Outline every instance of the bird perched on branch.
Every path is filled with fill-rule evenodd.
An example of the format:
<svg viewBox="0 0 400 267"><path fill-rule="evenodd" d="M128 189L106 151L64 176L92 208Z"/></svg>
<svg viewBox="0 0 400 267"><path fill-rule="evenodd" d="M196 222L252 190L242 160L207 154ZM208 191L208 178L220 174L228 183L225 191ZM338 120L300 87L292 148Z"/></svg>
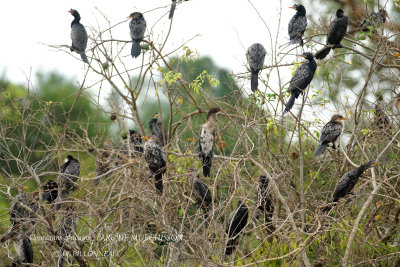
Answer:
<svg viewBox="0 0 400 267"><path fill-rule="evenodd" d="M274 211L274 205L272 195L268 189L269 181L265 175L260 175L259 177L258 198L258 209L262 211L264 216L264 223L266 224L268 232L271 233L275 230L272 224L272 218Z"/></svg>
<svg viewBox="0 0 400 267"><path fill-rule="evenodd" d="M89 62L85 52L87 45L88 36L84 26L80 23L80 19L81 19L80 15L76 10L72 9L71 10L67 12L71 13L74 17L74 19L71 24L71 33L72 45L70 49L72 51L74 51L80 54L81 58L85 63L89 64Z"/></svg>
<svg viewBox="0 0 400 267"><path fill-rule="evenodd" d="M204 177L210 177L211 167L212 166L213 150L215 142L215 118L214 118L217 113L221 111L221 109L217 107L218 108L213 108L208 111L207 116L207 121L200 126L199 142L199 146L200 152L198 156L202 158L203 172Z"/></svg>
<svg viewBox="0 0 400 267"><path fill-rule="evenodd" d="M198 173L197 172L193 172L191 176L189 178L189 182L192 187L193 192L196 202L197 205L202 208L204 215L205 219L209 218L208 217L209 212L212 208L212 200L211 193L208 187L200 178Z"/></svg>
<svg viewBox="0 0 400 267"><path fill-rule="evenodd" d="M342 121L347 120L347 119L342 116L338 114L332 116L330 121L324 126L321 132L320 140L321 144L319 146L316 150L314 156L318 156L323 154L328 146L329 146L329 143L332 143L332 148L336 150L335 142L339 137L343 131L344 127L344 122Z"/></svg>
<svg viewBox="0 0 400 267"><path fill-rule="evenodd" d="M302 38L307 26L306 10L304 6L302 5L295 4L294 6L290 7L291 8L296 10L297 12L296 13L291 19L288 26L288 32L290 39L290 44L297 44L297 43L303 46L303 40Z"/></svg>
<svg viewBox="0 0 400 267"><path fill-rule="evenodd" d="M334 191L332 198L322 210L324 212L329 212L332 208L332 207L336 205L339 199L343 198L352 191L354 187L358 181L360 176L368 169L378 165L380 164L379 162L372 160L367 163L360 166L359 167L348 172L343 175L337 184Z"/></svg>
<svg viewBox="0 0 400 267"><path fill-rule="evenodd" d="M315 72L317 68L317 64L313 57L312 53L306 52L299 56L304 58L308 60L308 62L301 64L296 70L290 82L289 88L288 90L291 94L290 98L286 105L284 112L285 113L291 110L295 102L295 99L305 90L312 80Z"/></svg>
<svg viewBox="0 0 400 267"><path fill-rule="evenodd" d="M127 17L132 19L131 20L129 24L130 30L130 35L133 42L132 44L131 53L132 57L136 58L140 55L141 51L140 43L143 39L146 28L146 22L144 18L142 13L138 12L135 12L130 14L131 15Z"/></svg>
<svg viewBox="0 0 400 267"><path fill-rule="evenodd" d="M164 146L167 144L168 140L168 134L166 129L163 123L158 121L159 114L158 113L154 113L152 118L148 123L148 125L151 131L152 135L156 135L160 141L160 143L163 147Z"/></svg>
<svg viewBox="0 0 400 267"><path fill-rule="evenodd" d="M348 24L348 17L344 15L344 11L342 9L338 9L336 13L336 17L331 23L328 29L327 36L327 45L319 51L316 53L315 58L320 60L321 59L325 58L329 53L331 49L340 48L343 46L340 43L346 33Z"/></svg>
<svg viewBox="0 0 400 267"><path fill-rule="evenodd" d="M53 203L56 199L58 194L58 183L52 180L48 180L43 186L42 200L47 202L49 204Z"/></svg>
<svg viewBox="0 0 400 267"><path fill-rule="evenodd" d="M385 9L381 9L377 12L373 12L367 17L363 20L359 27L362 31L367 32L369 32L371 29L372 33L374 29L378 27L382 27L385 22L386 22L386 18L388 18L388 15Z"/></svg>
<svg viewBox="0 0 400 267"><path fill-rule="evenodd" d="M74 182L75 184L80 174L80 165L79 161L72 156L68 155L65 162L62 166L60 172L60 174L57 179L58 189L58 193L57 198L55 202L56 203L55 208L57 211L61 206L61 202L65 200L70 190L73 190Z"/></svg>
<svg viewBox="0 0 400 267"><path fill-rule="evenodd" d="M375 106L375 110L374 123L380 130L384 130L390 127L391 122L389 117L387 115L383 108L381 103L377 103Z"/></svg>
<svg viewBox="0 0 400 267"><path fill-rule="evenodd" d="M173 19L172 18L174 14L174 12L176 8L176 0L172 0L171 3L172 1L169 14L169 19Z"/></svg>
<svg viewBox="0 0 400 267"><path fill-rule="evenodd" d="M258 85L258 75L262 68L263 68L264 58L265 60L266 51L263 45L258 43L255 43L250 46L247 51L247 58L249 65L251 73L251 88L252 92L256 92Z"/></svg>
<svg viewBox="0 0 400 267"><path fill-rule="evenodd" d="M151 136L144 146L144 156L149 168L151 172L150 178L154 176L155 180L155 186L158 192L161 196L163 192L163 186L162 175L166 172L166 168L167 158L163 148L159 144L159 140L157 136L151 134Z"/></svg>
<svg viewBox="0 0 400 267"><path fill-rule="evenodd" d="M225 255L227 256L232 254L235 248L237 240L241 232L245 227L247 223L248 217L248 209L245 202L239 201L238 202L238 208L232 212L229 216L227 223L226 230L227 236L228 234L228 239L225 251Z"/></svg>

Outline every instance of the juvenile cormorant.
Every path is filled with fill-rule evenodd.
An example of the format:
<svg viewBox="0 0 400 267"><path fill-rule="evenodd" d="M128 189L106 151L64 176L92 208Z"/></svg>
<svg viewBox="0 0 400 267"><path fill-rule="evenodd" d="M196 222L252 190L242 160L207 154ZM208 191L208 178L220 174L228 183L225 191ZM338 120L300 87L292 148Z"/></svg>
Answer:
<svg viewBox="0 0 400 267"><path fill-rule="evenodd" d="M157 136L160 141L160 143L163 147L164 146L167 144L168 140L168 134L166 128L162 122L158 122L159 113L154 113L152 118L148 123L148 125L152 134L153 135Z"/></svg>
<svg viewBox="0 0 400 267"><path fill-rule="evenodd" d="M376 12L371 13L368 17L364 19L362 23L360 24L359 28L361 28L361 30L365 32L369 32L371 27L374 29L378 26L383 26L383 25L388 17L387 13L385 9L380 9L379 12L376 13Z"/></svg>
<svg viewBox="0 0 400 267"><path fill-rule="evenodd" d="M157 136L151 135L150 139L145 143L144 148L144 156L149 168L151 172L151 177L155 176L155 186L159 194L163 194L163 186L162 175L166 172L166 168L167 158L165 153L163 149L159 144L159 140Z"/></svg>
<svg viewBox="0 0 400 267"><path fill-rule="evenodd" d="M215 121L214 116L222 110L219 108L213 108L208 111L207 116L207 121L200 126L199 142L199 146L200 152L198 156L202 158L203 172L204 177L210 177L211 167L212 166L213 150L215 142Z"/></svg>
<svg viewBox="0 0 400 267"><path fill-rule="evenodd" d="M335 142L341 134L343 130L344 126L344 122L342 121L347 120L347 119L342 116L338 114L332 116L330 121L324 126L321 132L320 139L321 144L319 146L316 150L314 156L318 156L323 154L328 146L329 146L329 143L332 143L332 148L336 150Z"/></svg>
<svg viewBox="0 0 400 267"><path fill-rule="evenodd" d="M71 24L71 33L72 45L70 49L72 51L74 51L80 54L81 58L85 63L89 64L89 62L85 52L87 45L88 36L84 26L80 23L80 19L81 19L80 15L76 10L72 9L71 10L67 12L71 13L74 17L74 19Z"/></svg>
<svg viewBox="0 0 400 267"><path fill-rule="evenodd" d="M383 108L381 103L379 103L375 105L375 110L374 123L379 129L383 130L387 129L390 125L391 122L389 117L387 115Z"/></svg>
<svg viewBox="0 0 400 267"><path fill-rule="evenodd" d="M243 230L247 223L248 217L248 209L246 205L242 201L238 201L238 208L231 213L228 219L227 225L226 228L226 232L228 236L228 240L227 245L225 251L225 255L231 255L233 252L235 248L236 244L236 242L242 230Z"/></svg>
<svg viewBox="0 0 400 267"><path fill-rule="evenodd" d="M72 190L75 182L77 181L78 177L80 174L80 165L79 161L69 154L66 159L66 161L62 166L60 172L60 174L57 179L58 189L58 194L57 198L55 202L56 203L55 208L57 211L61 206L61 202L65 200L70 190Z"/></svg>
<svg viewBox="0 0 400 267"><path fill-rule="evenodd" d="M297 44L303 45L303 40L302 38L307 26L306 10L304 6L302 5L295 4L294 6L290 7L291 8L296 10L297 11L290 21L288 27L288 32L290 39L290 44L294 44L299 43Z"/></svg>
<svg viewBox="0 0 400 267"><path fill-rule="evenodd" d="M137 58L140 54L141 50L140 43L143 39L146 28L146 22L144 18L142 13L138 12L135 12L130 14L131 15L127 17L132 19L131 20L129 24L130 30L130 35L133 42L132 44L131 53L132 57Z"/></svg>
<svg viewBox="0 0 400 267"><path fill-rule="evenodd" d="M264 59L265 59L266 51L263 45L258 43L255 43L248 48L247 54L247 58L249 65L251 73L251 88L252 92L256 92L258 85L258 75L259 73L263 67Z"/></svg>
<svg viewBox="0 0 400 267"><path fill-rule="evenodd" d="M45 201L49 204L53 203L57 197L58 193L58 183L52 180L48 180L43 186L42 200Z"/></svg>
<svg viewBox="0 0 400 267"><path fill-rule="evenodd" d="M275 230L272 224L272 218L274 211L274 204L273 200L272 195L268 189L269 181L265 175L260 175L259 178L258 199L259 200L258 205L258 209L261 210L264 216L264 222L267 226L268 232L271 233Z"/></svg>
<svg viewBox="0 0 400 267"><path fill-rule="evenodd" d="M208 217L209 212L212 208L212 200L211 193L208 187L200 178L198 173L197 172L193 172L189 179L189 182L192 187L193 192L196 202L197 205L202 208L204 215L205 219L209 218Z"/></svg>
<svg viewBox="0 0 400 267"><path fill-rule="evenodd" d="M329 212L336 204L340 198L344 198L346 195L350 193L358 181L359 177L368 169L375 166L379 165L380 163L376 161L372 160L367 163L360 166L359 167L348 172L343 175L337 184L334 191L332 198L322 210L324 212Z"/></svg>
<svg viewBox="0 0 400 267"><path fill-rule="evenodd" d="M66 237L70 237L74 235L76 230L77 224L77 218L72 207L70 205L66 210L66 216L61 219L60 223L59 228L57 232L58 235L63 237L62 242L68 238ZM63 247L61 247L59 253L58 263L58 267L62 267L64 265L65 261L64 251ZM71 240L73 239L68 239Z"/></svg>
<svg viewBox="0 0 400 267"><path fill-rule="evenodd" d="M340 43L346 33L348 24L348 17L344 15L344 11L342 9L338 9L336 13L336 17L331 23L328 29L327 36L327 46L326 46L319 51L315 56L315 58L320 60L326 57L329 53L331 49L340 48L343 46Z"/></svg>
<svg viewBox="0 0 400 267"><path fill-rule="evenodd" d="M291 94L290 98L286 105L284 112L285 113L291 110L295 102L295 99L305 90L312 80L317 67L317 64L313 57L312 53L307 52L299 56L306 58L309 62L304 63L297 68L290 82L289 88L288 90Z"/></svg>

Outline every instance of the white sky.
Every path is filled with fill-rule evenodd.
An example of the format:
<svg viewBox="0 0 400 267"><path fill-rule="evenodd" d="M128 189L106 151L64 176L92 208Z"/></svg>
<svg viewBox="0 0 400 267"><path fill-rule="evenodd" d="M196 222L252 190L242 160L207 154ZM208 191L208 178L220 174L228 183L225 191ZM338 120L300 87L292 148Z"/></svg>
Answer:
<svg viewBox="0 0 400 267"><path fill-rule="evenodd" d="M64 52L57 52L39 43L55 45L70 44L70 24L73 18L67 11L71 8L77 9L82 17L81 23L86 26L89 32L89 27L95 27L99 23L101 28L108 28L98 10L106 14L112 25L124 21L129 14L135 11L145 12L158 7L162 8L144 14L147 21L148 30L163 14L168 13L170 0L114 1L95 0L79 1L75 0L67 1L52 1L48 0L30 1L22 1L1 1L2 14L0 18L2 37L0 63L0 74L5 71L6 77L15 82L26 84L26 75L40 71L46 72L55 70L68 77L79 80L83 77L84 69L84 64ZM252 43L259 42L265 45L268 51L270 39L266 28L248 0L192 0L178 5L174 17L172 33L165 51L170 51L197 34L201 35L187 45L193 50L198 50L201 56L210 56L219 66L227 68L236 72L244 72L245 51ZM283 42L286 42L287 24L294 11L287 8L292 5L294 1L252 0L252 2L271 29L273 35L276 35L279 9L282 4L284 16L281 25ZM113 34L115 39L130 40L128 21L114 28ZM164 35L169 26L169 21L166 14L154 30L154 38L159 33ZM138 65L140 61L127 56L125 61ZM127 48L125 55L129 55L130 43ZM88 47L92 47L89 39Z"/></svg>

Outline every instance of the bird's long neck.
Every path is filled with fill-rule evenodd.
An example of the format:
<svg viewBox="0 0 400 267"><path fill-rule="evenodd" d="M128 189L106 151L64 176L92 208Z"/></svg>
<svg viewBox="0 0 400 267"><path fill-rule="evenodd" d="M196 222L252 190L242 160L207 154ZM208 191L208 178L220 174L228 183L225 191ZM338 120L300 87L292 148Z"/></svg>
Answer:
<svg viewBox="0 0 400 267"><path fill-rule="evenodd" d="M370 164L366 163L368 164L364 164L360 166L356 169L357 175L358 176L359 176L365 171L370 168Z"/></svg>
<svg viewBox="0 0 400 267"><path fill-rule="evenodd" d="M71 28L74 24L79 24L80 22L81 17L79 16L81 15L77 14L75 16L74 14L74 19L71 24Z"/></svg>
<svg viewBox="0 0 400 267"><path fill-rule="evenodd" d="M306 11L304 10L298 10L295 15L298 17L301 16L306 16Z"/></svg>
<svg viewBox="0 0 400 267"><path fill-rule="evenodd" d="M209 118L206 123L207 127L210 128L214 128L215 124L215 121L213 117L209 117Z"/></svg>
<svg viewBox="0 0 400 267"><path fill-rule="evenodd" d="M317 67L317 64L314 58L312 59L308 62L308 63L310 67L313 71L315 71Z"/></svg>

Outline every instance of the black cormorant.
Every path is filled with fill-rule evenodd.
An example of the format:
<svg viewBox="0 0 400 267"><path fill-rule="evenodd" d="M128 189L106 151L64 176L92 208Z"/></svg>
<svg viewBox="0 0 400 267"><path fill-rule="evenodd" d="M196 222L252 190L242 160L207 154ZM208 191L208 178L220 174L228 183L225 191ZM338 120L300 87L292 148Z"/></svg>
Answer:
<svg viewBox="0 0 400 267"><path fill-rule="evenodd" d="M289 88L288 90L291 94L290 98L285 107L284 113L290 111L294 104L296 98L305 90L312 80L317 67L317 64L313 57L312 53L307 52L299 56L306 58L308 62L301 64L296 70L290 82Z"/></svg>
<svg viewBox="0 0 400 267"><path fill-rule="evenodd" d="M266 51L263 45L258 43L255 43L248 48L247 53L247 58L251 73L251 88L252 92L256 92L258 85L258 75L261 70L263 67Z"/></svg>
<svg viewBox="0 0 400 267"><path fill-rule="evenodd" d="M376 13L376 12L371 13L368 17L364 19L362 23L360 24L359 28L361 28L361 30L365 32L369 32L371 28L372 32L378 26L382 27L388 17L387 13L385 9L380 9L379 12Z"/></svg>
<svg viewBox="0 0 400 267"><path fill-rule="evenodd" d="M162 175L166 172L166 168L167 158L165 153L163 149L159 144L159 140L157 136L151 135L150 139L145 143L144 148L144 156L147 163L151 172L151 177L155 177L155 186L159 194L163 194L163 186Z"/></svg>
<svg viewBox="0 0 400 267"><path fill-rule="evenodd" d="M242 201L238 201L238 208L231 213L228 219L226 228L226 232L228 236L228 240L227 245L225 251L225 255L231 255L233 252L235 248L236 244L236 242L242 230L243 230L247 223L248 217L248 209L246 205Z"/></svg>
<svg viewBox="0 0 400 267"><path fill-rule="evenodd" d="M372 160L367 163L362 165L357 168L350 171L344 174L339 181L336 186L331 200L328 203L322 210L324 212L329 212L336 204L340 198L344 198L346 195L350 193L358 181L359 177L368 169L375 166L379 165L380 163L376 161Z"/></svg>
<svg viewBox="0 0 400 267"><path fill-rule="evenodd" d="M58 194L58 183L52 180L48 180L43 186L42 200L47 202L49 204L53 203L56 199Z"/></svg>
<svg viewBox="0 0 400 267"><path fill-rule="evenodd" d="M176 6L176 0L170 0L172 1L169 14L169 19L173 19L171 18L173 17Z"/></svg>
<svg viewBox="0 0 400 267"><path fill-rule="evenodd" d="M66 161L62 166L60 172L60 174L57 179L58 189L58 194L57 198L55 202L56 203L55 208L58 209L62 206L60 202L65 201L69 191L74 189L73 188L74 184L77 180L79 175L80 175L80 165L79 161L69 154L66 159Z"/></svg>
<svg viewBox="0 0 400 267"><path fill-rule="evenodd" d="M130 30L130 35L133 42L132 44L131 53L132 57L137 58L140 54L141 50L140 43L143 39L146 28L146 22L144 18L142 13L138 12L135 12L130 14L131 15L127 17L132 19L131 20L129 24Z"/></svg>
<svg viewBox="0 0 400 267"><path fill-rule="evenodd" d="M346 33L348 24L348 17L344 15L344 11L342 9L338 9L336 13L336 17L331 23L328 29L327 36L327 46L326 46L316 53L315 58L320 60L321 59L325 58L329 53L331 49L340 48L343 46L340 43Z"/></svg>
<svg viewBox="0 0 400 267"><path fill-rule="evenodd" d="M260 175L259 178L258 199L259 200L258 205L258 209L261 210L264 216L264 222L266 225L269 233L271 233L275 230L272 224L272 218L274 211L274 204L273 200L272 195L268 189L269 181L265 175Z"/></svg>
<svg viewBox="0 0 400 267"><path fill-rule="evenodd" d="M197 205L203 209L205 219L207 219L209 213L212 208L212 200L211 193L208 187L200 178L198 173L197 172L193 172L189 179L189 182L192 187L192 189L196 202Z"/></svg>
<svg viewBox="0 0 400 267"><path fill-rule="evenodd" d="M159 113L154 113L152 118L148 123L148 125L152 134L153 135L157 136L160 141L160 143L163 147L164 146L167 144L168 140L168 134L166 128L162 122L158 122Z"/></svg>
<svg viewBox="0 0 400 267"><path fill-rule="evenodd" d="M71 10L67 12L71 13L74 17L74 19L71 24L71 33L72 45L70 49L72 51L73 51L77 52L85 63L89 64L89 62L85 53L85 52L87 45L88 36L84 26L80 23L80 19L81 19L80 15L76 10L72 9Z"/></svg>
<svg viewBox="0 0 400 267"><path fill-rule="evenodd" d="M294 44L299 43L297 44L303 45L303 40L302 38L307 26L306 10L304 6L302 5L295 4L294 6L290 7L291 8L296 10L297 11L290 21L288 27L288 31L290 39L290 44Z"/></svg>
<svg viewBox="0 0 400 267"><path fill-rule="evenodd" d="M198 156L202 158L203 172L204 177L210 177L211 167L212 166L213 150L215 142L215 122L214 115L221 111L221 109L217 107L218 108L213 108L208 111L207 116L207 121L200 126L199 142L199 146L200 152Z"/></svg>
<svg viewBox="0 0 400 267"><path fill-rule="evenodd" d="M323 154L328 146L329 146L329 143L332 143L332 148L336 149L335 142L341 134L343 130L344 126L344 122L342 121L347 120L347 119L342 116L338 114L332 116L330 121L324 126L321 132L320 139L321 144L319 146L316 150L314 156L318 156Z"/></svg>

